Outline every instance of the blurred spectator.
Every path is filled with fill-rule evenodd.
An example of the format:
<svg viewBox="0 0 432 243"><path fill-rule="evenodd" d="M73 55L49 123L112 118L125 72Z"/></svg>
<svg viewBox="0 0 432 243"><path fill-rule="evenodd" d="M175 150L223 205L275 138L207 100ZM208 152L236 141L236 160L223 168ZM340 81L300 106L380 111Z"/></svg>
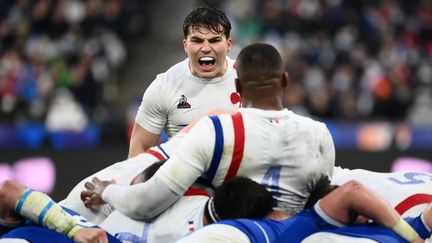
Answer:
<svg viewBox="0 0 432 243"><path fill-rule="evenodd" d="M228 13L233 19L234 36L240 48L250 42L262 41L274 43L284 54L286 68L290 75L291 84L287 91L285 104L292 109L318 117L337 120L378 120L407 121L417 124L432 124L432 2L421 0L412 1L392 0L369 1L365 0L254 0L252 5L245 4L243 0L233 0L225 4Z"/></svg>
<svg viewBox="0 0 432 243"><path fill-rule="evenodd" d="M66 89L58 89L53 96L52 103L49 108L47 113L46 124L45 124L47 131L51 132L66 131L73 131L80 132L84 130L87 126L88 120L81 106L75 100L70 92Z"/></svg>
<svg viewBox="0 0 432 243"><path fill-rule="evenodd" d="M85 116L81 120L98 120L95 110L111 101L114 97L106 97L104 90L108 83L116 82L113 78L118 70L124 63L127 55L126 44L130 36L135 35L144 24L140 23L144 3L137 1L124 2L119 0L38 0L34 1L26 0L11 1L7 0L0 2L0 121L14 122L19 121L45 121L49 109L50 116L58 117L53 113L62 111L56 108L59 99L54 94L64 94L66 91L58 91L66 88L71 95L70 100L76 100L79 107L73 109L77 111L82 110L83 114L78 112L77 116Z"/></svg>

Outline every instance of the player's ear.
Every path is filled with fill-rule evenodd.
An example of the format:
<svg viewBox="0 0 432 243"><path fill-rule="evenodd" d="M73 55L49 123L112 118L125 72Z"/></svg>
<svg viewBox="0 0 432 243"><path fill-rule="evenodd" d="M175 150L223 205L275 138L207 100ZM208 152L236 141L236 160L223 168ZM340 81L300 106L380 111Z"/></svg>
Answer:
<svg viewBox="0 0 432 243"><path fill-rule="evenodd" d="M188 49L187 40L185 39L183 39L183 44L185 52L187 53L187 47Z"/></svg>
<svg viewBox="0 0 432 243"><path fill-rule="evenodd" d="M285 88L287 85L289 81L289 77L287 72L284 72L281 79L281 83L283 88Z"/></svg>
<svg viewBox="0 0 432 243"><path fill-rule="evenodd" d="M232 47L232 38L231 37L227 39L227 51L230 51Z"/></svg>
<svg viewBox="0 0 432 243"><path fill-rule="evenodd" d="M237 93L239 93L241 95L242 88L240 80L237 78L235 80L235 84Z"/></svg>

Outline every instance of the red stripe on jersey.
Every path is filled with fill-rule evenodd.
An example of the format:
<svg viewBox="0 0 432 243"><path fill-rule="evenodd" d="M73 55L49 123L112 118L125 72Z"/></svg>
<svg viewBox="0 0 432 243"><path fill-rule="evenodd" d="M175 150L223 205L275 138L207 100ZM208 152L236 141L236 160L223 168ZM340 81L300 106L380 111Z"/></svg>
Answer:
<svg viewBox="0 0 432 243"><path fill-rule="evenodd" d="M203 189L194 188L190 188L182 195L187 196L195 196L199 195L204 196L208 196L209 198L209 195L207 191Z"/></svg>
<svg viewBox="0 0 432 243"><path fill-rule="evenodd" d="M245 138L244 125L241 113L239 112L238 112L232 115L231 116L233 121L234 131L234 145L233 154L230 166L227 172L225 179L226 180L237 175L238 170L242 159L243 157Z"/></svg>
<svg viewBox="0 0 432 243"><path fill-rule="evenodd" d="M146 149L146 153L150 154L157 158L158 160L163 161L165 160L165 158L162 154L157 151L153 150L150 147L147 151Z"/></svg>
<svg viewBox="0 0 432 243"><path fill-rule="evenodd" d="M401 202L396 206L395 205L395 210L401 215L407 211L411 208L420 204L427 203L431 203L432 201L432 195L430 194L415 194L410 196Z"/></svg>

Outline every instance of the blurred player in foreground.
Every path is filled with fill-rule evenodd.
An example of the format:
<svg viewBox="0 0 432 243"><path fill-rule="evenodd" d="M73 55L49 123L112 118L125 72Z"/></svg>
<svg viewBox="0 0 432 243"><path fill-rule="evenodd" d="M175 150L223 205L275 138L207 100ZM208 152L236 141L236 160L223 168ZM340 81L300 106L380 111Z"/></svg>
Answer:
<svg viewBox="0 0 432 243"><path fill-rule="evenodd" d="M420 215L423 223L427 226L431 226L432 217L427 213L421 214L432 201L432 174L428 173L414 172L379 173L360 169L350 170L343 170L336 168L332 184L341 185L352 179L360 181L367 187L375 192L383 198L400 214L404 217L416 217ZM373 231L367 227L357 227L352 229L336 229L331 231L318 233L306 238L304 242L313 243L311 242L333 243L346 242L365 243L376 242L369 237ZM381 229L374 229L376 234L380 233ZM430 228L426 229L430 232Z"/></svg>
<svg viewBox="0 0 432 243"><path fill-rule="evenodd" d="M14 239L23 239L33 242L72 242L66 235L77 242L107 242L107 236L110 242L126 241L139 242L172 242L201 227L214 221L215 217L223 219L244 217L249 218L262 218L272 210L272 195L262 186L245 177L237 177L226 181L220 187L216 188L214 196L210 198L197 188L193 188L171 207L151 223L133 220L116 211L109 215L107 219L99 225L113 235L106 235L103 230L86 228L96 226L79 215L70 216L75 212L68 210L64 211L47 196L39 192L33 191L18 183L10 181L4 182L0 190L2 212L1 217L3 225L1 228L3 231L12 230L3 236L10 242ZM149 167L141 174L133 180L135 184L146 180L157 170L161 163L156 163ZM20 214L35 222L48 228L44 228L22 220Z"/></svg>
<svg viewBox="0 0 432 243"><path fill-rule="evenodd" d="M271 219L251 220L244 219L236 220L226 220L205 227L178 241L178 243L217 242L249 242L253 243L264 242L288 242L293 243L302 242L307 237L315 233L326 230L349 232L358 227L366 230L369 239L376 239L380 242L423 242L422 238L430 237L430 228L432 224L432 206L427 207L424 212L424 216L408 219L409 224L386 202L379 196L357 181L349 181L336 189L320 200L311 208L307 209L292 217L278 213L273 213L267 216ZM359 216L368 218L380 225L356 226L344 227L354 223ZM313 242L323 242L318 236Z"/></svg>

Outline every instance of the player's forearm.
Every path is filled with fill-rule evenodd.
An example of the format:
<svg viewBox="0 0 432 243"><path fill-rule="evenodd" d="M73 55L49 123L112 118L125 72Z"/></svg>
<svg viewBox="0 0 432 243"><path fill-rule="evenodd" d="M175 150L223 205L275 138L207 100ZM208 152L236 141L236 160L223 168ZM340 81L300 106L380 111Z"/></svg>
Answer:
<svg viewBox="0 0 432 243"><path fill-rule="evenodd" d="M393 230L403 238L409 241L412 241L418 237L418 236L414 229L402 219L398 213L383 199L379 195L372 191L368 189L360 183L355 181L351 181L350 193L347 196L349 205L349 209L369 218L380 224Z"/></svg>
<svg viewBox="0 0 432 243"><path fill-rule="evenodd" d="M380 224L389 228L395 225L398 221L400 217L398 213L384 200L374 192L368 189L359 182L355 181L350 181L346 183L348 187L345 195L345 199L347 203L347 209L369 218Z"/></svg>
<svg viewBox="0 0 432 243"><path fill-rule="evenodd" d="M20 198L17 202L15 208L16 212L21 215L31 220L36 223L40 224L56 231L64 234L71 238L83 227L79 226L75 218L66 212L46 194L28 189L26 189L22 194Z"/></svg>
<svg viewBox="0 0 432 243"><path fill-rule="evenodd" d="M146 182L127 187L115 185L111 185L106 188L102 194L102 199L127 216L135 219L150 220L162 212L166 209L180 197L173 192L162 182L156 177L154 177Z"/></svg>
<svg viewBox="0 0 432 243"><path fill-rule="evenodd" d="M129 158L133 157L139 154L144 152L151 147L157 144L158 140L159 140L160 134L155 134L150 132L143 128L137 123L135 123L133 129L132 134L130 140L130 145L128 157Z"/></svg>

